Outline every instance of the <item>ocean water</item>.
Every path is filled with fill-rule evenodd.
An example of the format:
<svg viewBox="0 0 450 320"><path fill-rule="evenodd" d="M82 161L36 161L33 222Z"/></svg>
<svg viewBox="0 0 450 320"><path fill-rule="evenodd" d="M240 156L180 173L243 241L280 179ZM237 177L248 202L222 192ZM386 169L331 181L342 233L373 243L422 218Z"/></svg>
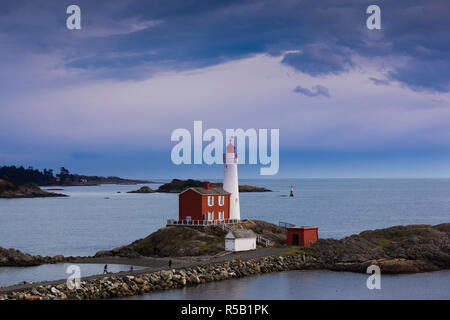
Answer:
<svg viewBox="0 0 450 320"><path fill-rule="evenodd" d="M340 238L366 230L399 225L426 223L433 225L450 221L450 179L288 179L282 180L241 180L240 184L251 184L263 186L274 191L269 193L244 193L240 194L241 208L241 218L260 219L275 223L282 221L300 225L319 226L319 237ZM78 256L92 255L101 250L111 249L144 237L165 225L167 219L178 217L178 194L127 194L126 191L135 190L141 186L109 185L87 187L65 187L61 192L71 196L66 198L0 199L0 247L15 248L30 254ZM206 299L211 296L227 298L227 292L233 292L234 297L245 299L389 299L435 299L439 298L448 299L450 276L448 271L409 275L382 276L382 290L369 290L364 286L367 275L321 271L272 274L208 284L204 286L153 294L143 297L150 299ZM31 268L0 268L0 286L25 281L56 280L67 277L64 265L45 265ZM83 275L96 274L103 266L86 266ZM295 198L288 197L291 183L294 187ZM159 185L149 185L155 189Z"/></svg>
<svg viewBox="0 0 450 320"><path fill-rule="evenodd" d="M369 229L382 228L397 225L424 223L432 225L450 221L450 180L400 179L391 180L347 179L292 179L290 180L241 180L240 183L260 185L275 191L263 193L244 193L240 194L241 208L241 218L260 219L275 223L282 221L300 225L319 226L319 237L340 238ZM0 199L0 247L15 248L31 254L50 255L60 254L78 256L92 255L101 250L111 249L144 237L165 225L167 219L178 217L178 194L127 194L126 191L135 190L141 186L107 185L86 187L65 187L61 192L71 196L66 198ZM291 183L294 185L295 198L288 197ZM157 189L157 184L149 186Z"/></svg>
<svg viewBox="0 0 450 320"><path fill-rule="evenodd" d="M380 300L384 299L401 300L423 299L422 300L450 299L450 270L417 274L393 275L381 275L381 288L369 290L366 284L369 275L346 272L318 271L303 271L276 273L202 284L194 287L157 292L127 299L152 300L198 300L216 299L223 300L246 300L325 300L329 299L338 300Z"/></svg>
<svg viewBox="0 0 450 320"><path fill-rule="evenodd" d="M0 267L0 287L19 283L23 281L31 282L47 281L54 280L67 279L73 272L67 273L67 268L74 264L64 263L59 264L52 264L29 267ZM103 273L104 264L76 264L80 269L80 273L81 277L89 276ZM108 272L112 272L114 273L124 271L129 271L131 266L129 265L108 264ZM134 270L142 269L142 267L134 266Z"/></svg>

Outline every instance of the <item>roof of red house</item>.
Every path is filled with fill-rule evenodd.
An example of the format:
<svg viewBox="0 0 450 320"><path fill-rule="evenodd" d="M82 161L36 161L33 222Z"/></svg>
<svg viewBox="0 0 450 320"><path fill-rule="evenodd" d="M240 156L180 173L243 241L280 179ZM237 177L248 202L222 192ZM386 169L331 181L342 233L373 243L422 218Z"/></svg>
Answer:
<svg viewBox="0 0 450 320"><path fill-rule="evenodd" d="M257 235L251 230L247 229L232 229L232 230L228 232L225 238L227 239L240 238L256 238Z"/></svg>
<svg viewBox="0 0 450 320"><path fill-rule="evenodd" d="M208 189L201 187L193 187L189 188L180 193L180 194L185 192L188 190L192 190L202 195L229 195L230 193L226 191L221 187L212 187L209 189Z"/></svg>
<svg viewBox="0 0 450 320"><path fill-rule="evenodd" d="M289 227L286 229L317 229L320 227L312 226L297 226L293 227Z"/></svg>

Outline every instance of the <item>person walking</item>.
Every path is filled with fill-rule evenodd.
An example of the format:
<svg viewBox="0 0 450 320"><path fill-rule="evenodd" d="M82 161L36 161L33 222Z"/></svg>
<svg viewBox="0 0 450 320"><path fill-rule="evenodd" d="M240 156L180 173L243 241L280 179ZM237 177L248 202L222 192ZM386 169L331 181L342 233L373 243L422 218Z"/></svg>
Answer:
<svg viewBox="0 0 450 320"><path fill-rule="evenodd" d="M107 264L105 264L103 274L107 274L108 272L107 268L108 268Z"/></svg>
<svg viewBox="0 0 450 320"><path fill-rule="evenodd" d="M131 264L130 271L133 272L134 268Z"/></svg>

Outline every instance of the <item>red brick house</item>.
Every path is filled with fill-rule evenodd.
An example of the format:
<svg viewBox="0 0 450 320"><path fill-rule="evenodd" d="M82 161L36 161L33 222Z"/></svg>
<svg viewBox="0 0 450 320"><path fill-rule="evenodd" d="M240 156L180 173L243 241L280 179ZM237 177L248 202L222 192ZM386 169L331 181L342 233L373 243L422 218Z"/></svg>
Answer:
<svg viewBox="0 0 450 320"><path fill-rule="evenodd" d="M230 193L219 187L210 187L209 182L205 182L204 187L195 187L187 189L179 194L179 222L189 224L212 224L217 221L228 222L230 214Z"/></svg>
<svg viewBox="0 0 450 320"><path fill-rule="evenodd" d="M318 227L287 227L287 239L286 243L290 246L304 246L308 247L314 243L318 241Z"/></svg>

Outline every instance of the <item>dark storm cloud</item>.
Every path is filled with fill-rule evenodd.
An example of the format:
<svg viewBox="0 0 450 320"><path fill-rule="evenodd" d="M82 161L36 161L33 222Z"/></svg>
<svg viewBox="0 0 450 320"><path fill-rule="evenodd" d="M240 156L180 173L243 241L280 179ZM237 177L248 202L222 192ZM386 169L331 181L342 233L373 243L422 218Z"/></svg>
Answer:
<svg viewBox="0 0 450 320"><path fill-rule="evenodd" d="M450 38L448 32L450 28L450 2L446 0L418 0L378 1L382 14L382 30L368 30L365 25L366 9L373 2L368 0L316 1L266 0L214 1L210 0L184 1L179 0L167 1L160 0L146 1L131 0L113 1L76 1L82 10L82 31L70 32L65 27L65 9L73 2L44 0L36 1L9 1L2 1L0 16L0 42L2 46L0 57L5 65L38 54L57 54L63 67L93 73L95 77L124 79L148 77L153 72L161 70L177 70L198 68L259 53L279 55L286 51L291 51L283 58L283 63L312 76L344 73L358 65L353 58L357 55L365 57L400 57L409 64L394 64L386 75L390 80L400 82L414 89L446 92L450 91Z"/></svg>
<svg viewBox="0 0 450 320"><path fill-rule="evenodd" d="M325 87L321 85L317 85L313 87L312 90L299 86L297 86L294 90L294 92L302 94L309 97L314 97L321 96L330 97L329 90Z"/></svg>
<svg viewBox="0 0 450 320"><path fill-rule="evenodd" d="M350 70L355 64L352 62L349 49L336 46L332 46L325 44L313 44L304 46L301 52L297 53L290 53L286 54L282 62L291 66L303 72L313 76L318 76L333 73L335 74L344 72Z"/></svg>
<svg viewBox="0 0 450 320"><path fill-rule="evenodd" d="M419 91L426 89L431 89L440 92L450 92L450 61L442 59L438 60L428 60L414 59L410 65L396 68L395 70L388 73L389 77L402 83L407 85L413 89Z"/></svg>

